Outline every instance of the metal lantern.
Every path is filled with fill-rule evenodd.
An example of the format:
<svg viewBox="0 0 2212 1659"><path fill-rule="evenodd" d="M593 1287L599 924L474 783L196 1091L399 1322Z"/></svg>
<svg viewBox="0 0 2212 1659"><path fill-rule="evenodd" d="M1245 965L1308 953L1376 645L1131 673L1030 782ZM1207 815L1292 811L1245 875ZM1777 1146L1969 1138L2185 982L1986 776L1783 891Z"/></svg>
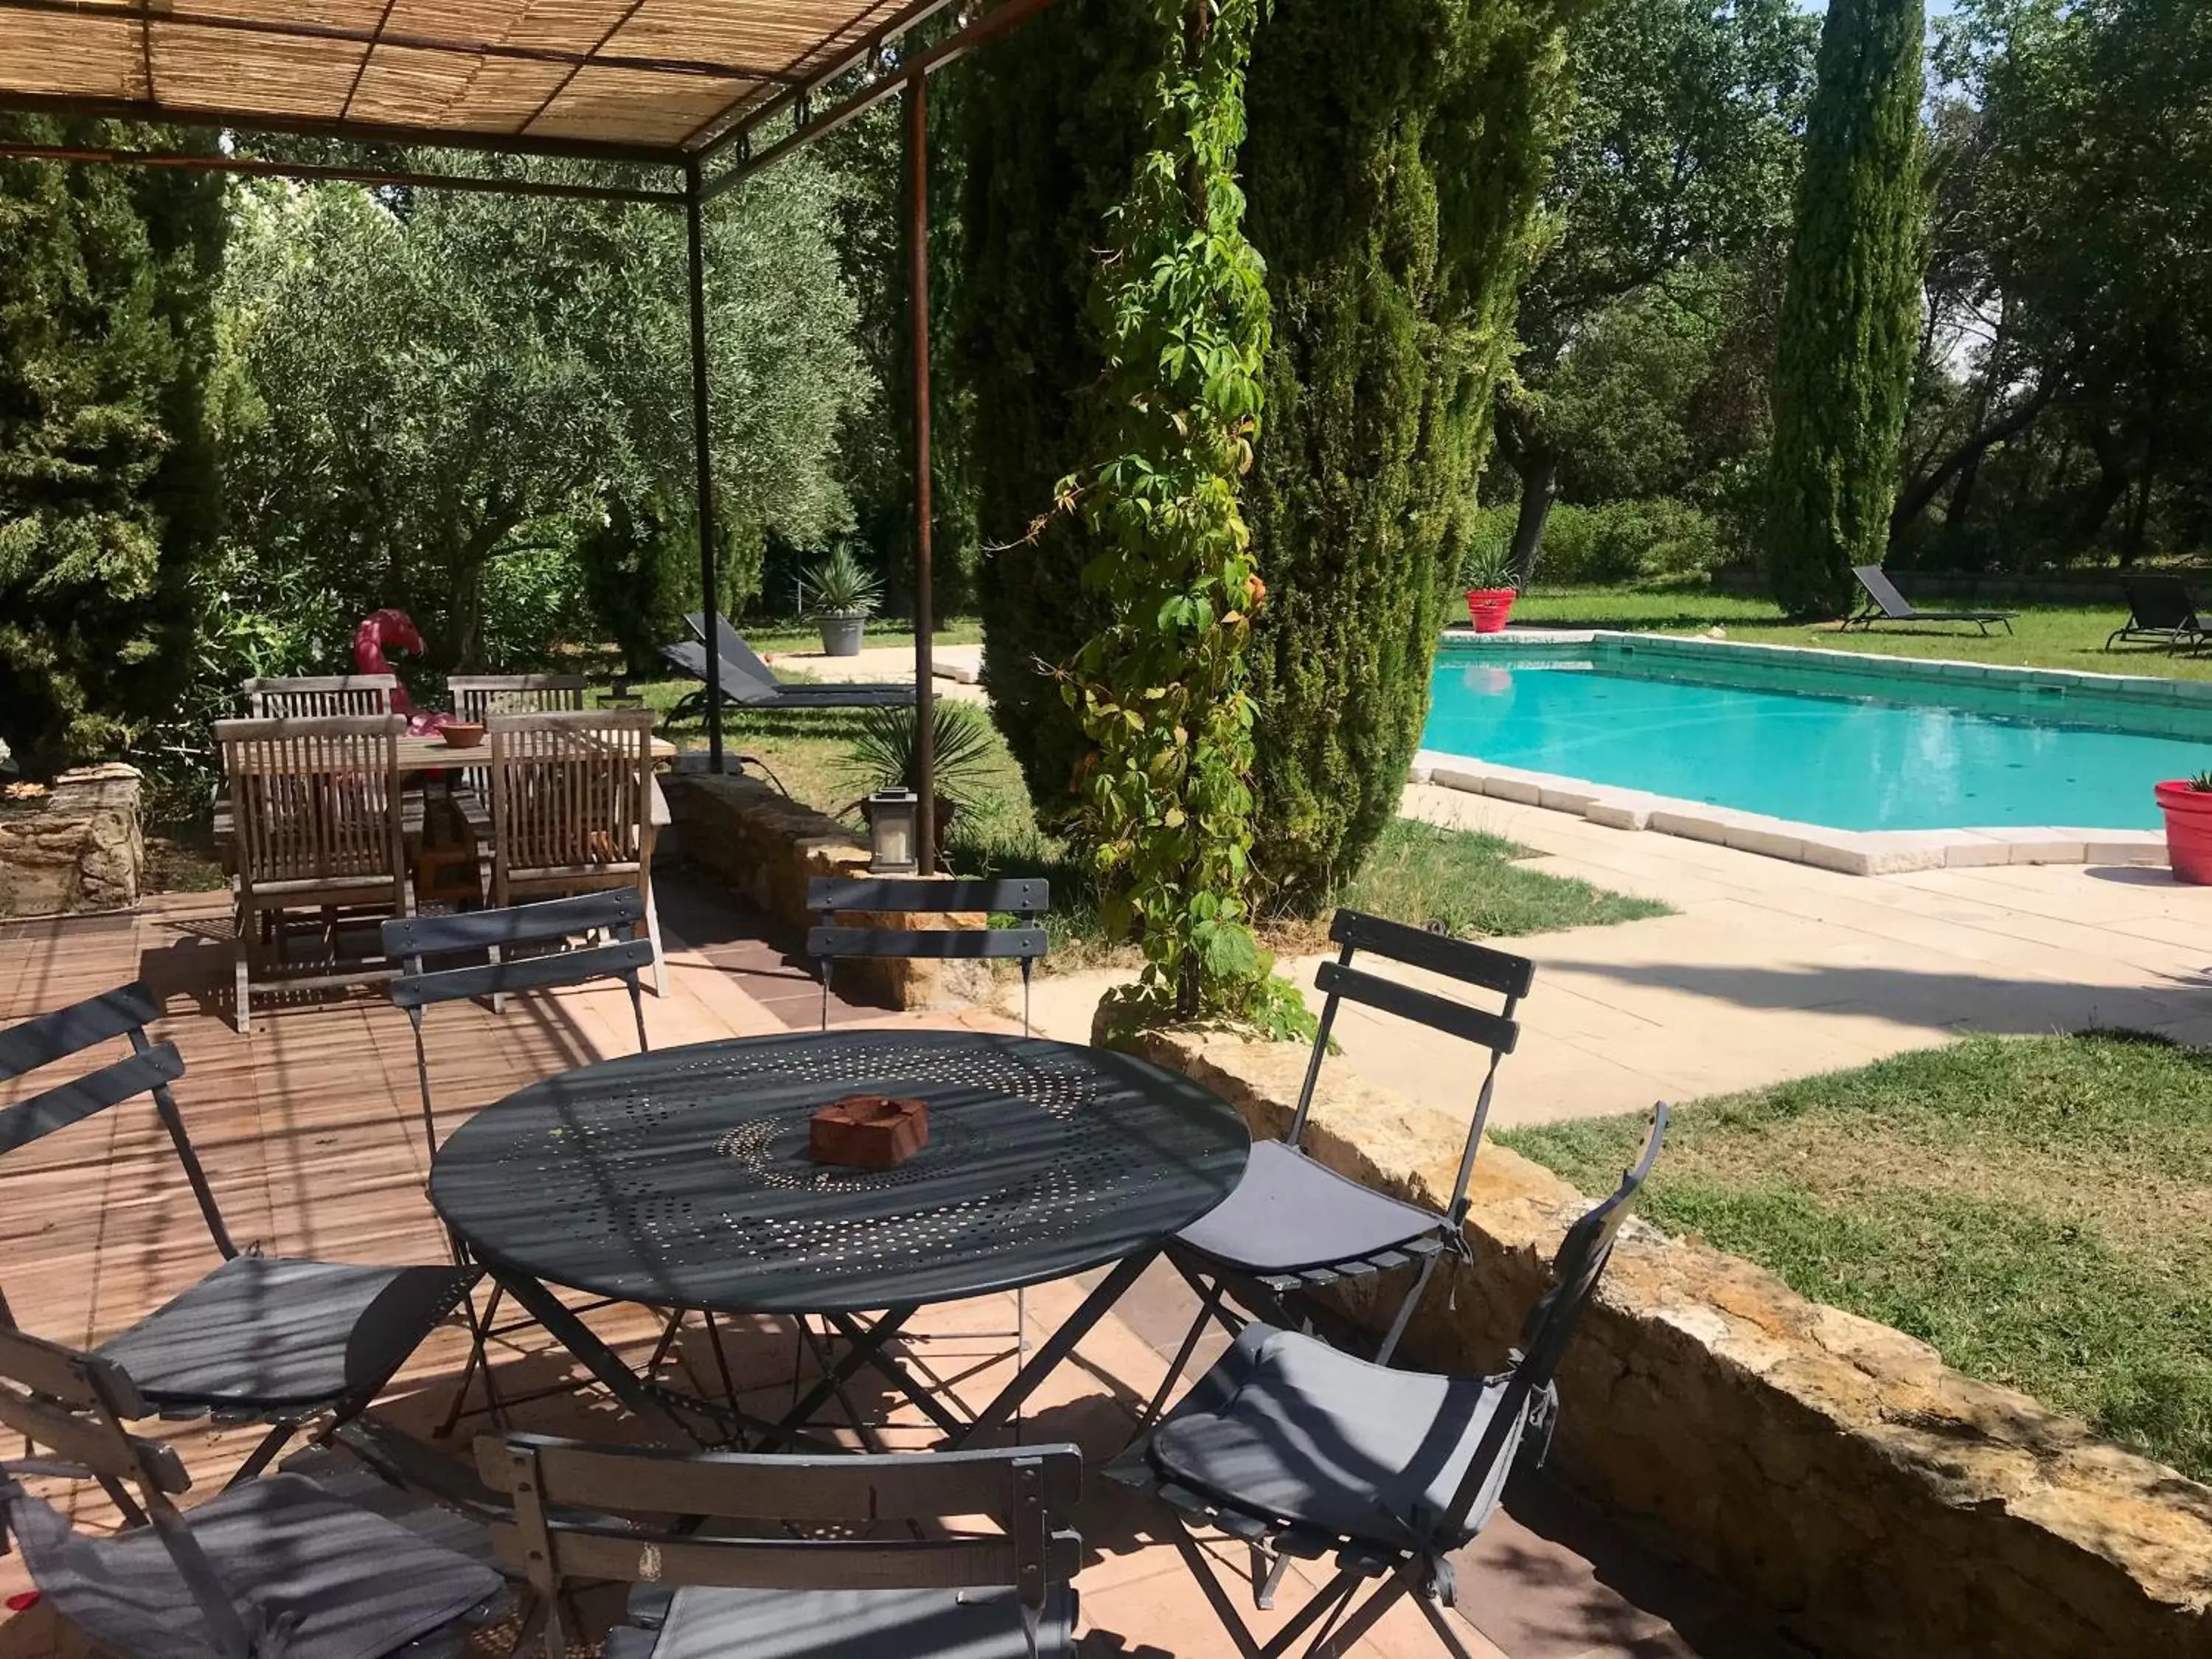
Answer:
<svg viewBox="0 0 2212 1659"><path fill-rule="evenodd" d="M915 792L902 788L878 790L866 799L866 815L871 835L871 873L884 875L910 875L917 872L916 839L918 802Z"/></svg>

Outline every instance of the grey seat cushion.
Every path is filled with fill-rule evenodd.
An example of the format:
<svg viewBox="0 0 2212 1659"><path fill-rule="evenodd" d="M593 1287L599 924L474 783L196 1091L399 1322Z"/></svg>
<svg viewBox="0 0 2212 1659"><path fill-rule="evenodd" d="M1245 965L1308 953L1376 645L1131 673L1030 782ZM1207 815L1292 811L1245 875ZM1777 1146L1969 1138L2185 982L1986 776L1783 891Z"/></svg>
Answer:
<svg viewBox="0 0 2212 1659"><path fill-rule="evenodd" d="M1221 1204L1177 1235L1178 1244L1246 1272L1287 1272L1355 1261L1437 1232L1442 1224L1433 1212L1396 1200L1328 1169L1282 1141L1255 1142L1238 1185Z"/></svg>
<svg viewBox="0 0 2212 1659"><path fill-rule="evenodd" d="M474 1284L476 1270L447 1267L391 1267L328 1263L308 1260L241 1256L228 1261L185 1291L95 1350L126 1370L149 1402L161 1407L313 1409L380 1386Z"/></svg>
<svg viewBox="0 0 2212 1659"><path fill-rule="evenodd" d="M684 1588L676 1593L649 1659L1030 1659L1020 1603L1012 1589L781 1591ZM1038 1659L1073 1659L1076 1595L1064 1585L1049 1592L1036 1637Z"/></svg>
<svg viewBox="0 0 2212 1659"><path fill-rule="evenodd" d="M1505 1377L1461 1378L1388 1369L1337 1352L1311 1337L1258 1324L1249 1326L1155 1433L1149 1455L1157 1473L1217 1504L1255 1517L1397 1549L1455 1547L1487 1522L1518 1448L1524 1424L1515 1424L1497 1464L1465 1522L1443 1534L1438 1528L1503 1395Z"/></svg>
<svg viewBox="0 0 2212 1659"><path fill-rule="evenodd" d="M446 1626L502 1591L497 1573L423 1540L389 1521L335 1499L306 1479L277 1474L229 1489L185 1514L191 1534L252 1628L288 1631L283 1659L380 1659ZM17 1486L7 1500L7 1512L35 1583L61 1616L106 1650L140 1659L205 1659L217 1650L197 1603L158 1534L145 1527L104 1539L77 1534L60 1515Z"/></svg>

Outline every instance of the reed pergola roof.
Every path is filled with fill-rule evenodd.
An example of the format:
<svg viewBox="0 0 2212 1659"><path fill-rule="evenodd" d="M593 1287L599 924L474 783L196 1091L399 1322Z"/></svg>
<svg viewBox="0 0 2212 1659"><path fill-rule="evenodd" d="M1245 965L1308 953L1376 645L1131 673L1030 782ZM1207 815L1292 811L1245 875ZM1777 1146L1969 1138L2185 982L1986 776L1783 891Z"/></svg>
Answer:
<svg viewBox="0 0 2212 1659"><path fill-rule="evenodd" d="M860 65L948 0L0 0L0 107L370 140L659 163L693 161L794 106L804 126L806 98L828 81Z"/></svg>

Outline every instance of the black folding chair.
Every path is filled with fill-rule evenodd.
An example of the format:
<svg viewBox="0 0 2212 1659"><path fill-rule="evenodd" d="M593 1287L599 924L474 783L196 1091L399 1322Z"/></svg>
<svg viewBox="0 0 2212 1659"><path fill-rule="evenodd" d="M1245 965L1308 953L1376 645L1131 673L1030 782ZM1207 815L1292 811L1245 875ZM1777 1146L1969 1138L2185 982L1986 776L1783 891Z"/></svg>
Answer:
<svg viewBox="0 0 2212 1659"><path fill-rule="evenodd" d="M556 1593L563 1579L588 1578L635 1583L629 1625L609 1634L605 1659L774 1653L780 1659L1073 1659L1080 1537L1059 1523L1080 1494L1081 1455L1073 1444L945 1453L799 1456L621 1449L533 1436L477 1441L478 1466L485 1484L514 1500L514 1521L492 1528L496 1556L529 1579L543 1616L543 1652L564 1656L568 1640ZM629 1518L622 1528L560 1513L562 1506Z"/></svg>
<svg viewBox="0 0 2212 1659"><path fill-rule="evenodd" d="M1049 884L1040 878L817 878L810 882L807 902L817 921L808 934L806 951L820 967L823 1029L826 1030L832 976L837 961L851 958L1018 960L1023 981L1023 1031L1030 1034L1030 999L1034 964L1046 955L1048 939L1040 920L1049 912ZM852 912L904 915L1012 915L1012 927L920 928L838 925L837 916Z"/></svg>
<svg viewBox="0 0 2212 1659"><path fill-rule="evenodd" d="M130 1055L0 1110L0 1157L138 1096L151 1096L222 1261L191 1287L93 1352L136 1378L137 1395L166 1415L212 1413L271 1425L234 1478L234 1484L257 1474L301 1425L326 1413L341 1423L365 1408L441 1320L464 1301L478 1274L472 1266L379 1267L242 1253L234 1244L169 1087L185 1070L173 1044L149 1042L144 1028L160 1017L159 1005L143 984L134 983L0 1032L0 1081L22 1076L120 1036L130 1039ZM0 1324L15 1324L4 1299L0 1299Z"/></svg>
<svg viewBox="0 0 2212 1659"><path fill-rule="evenodd" d="M1034 964L1047 954L1048 937L1040 919L1049 912L1049 883L1041 878L817 878L809 883L808 905L817 919L807 937L807 952L819 965L822 989L821 1024L827 1030L832 976L837 961L848 958L1015 960L1019 963L1023 986L1023 1036L1031 1035L1030 998ZM1010 915L1015 925L1005 927L920 928L838 925L837 916L852 912L916 915ZM1007 1339L1015 1342L1018 1357L1028 1354L1025 1290L1016 1291L1017 1328L1008 1332L951 1332L911 1334L902 1339L907 1344L933 1340Z"/></svg>
<svg viewBox="0 0 2212 1659"><path fill-rule="evenodd" d="M386 959L404 964L401 976L389 982L392 1002L407 1011L413 1030L427 1156L434 1162L440 1145L423 1032L423 1010L436 1004L489 999L495 1002L509 994L621 979L629 993L641 1053L649 1049L639 975L654 961L652 940L639 934L645 918L643 898L632 886L529 904L445 915L395 918L382 924L382 947ZM481 1316L471 1309L472 1350L440 1437L449 1434L465 1410L469 1389L480 1366L483 1370L488 1409L497 1420L505 1404L498 1395L486 1351L488 1340L528 1327L530 1321L494 1326L503 1291L496 1285ZM657 1370L680 1326L681 1314L672 1314L650 1367ZM595 933L609 935L605 942L569 949L570 939ZM471 1261L464 1241L448 1236L456 1263ZM426 960L468 957L462 964L425 969ZM551 946L535 954L514 956L516 947ZM615 1304L600 1299L586 1310Z"/></svg>
<svg viewBox="0 0 2212 1659"><path fill-rule="evenodd" d="M1227 1304L1232 1295L1263 1318L1294 1327L1326 1316L1310 1296L1338 1282L1418 1264L1417 1275L1375 1354L1384 1364L1393 1354L1444 1251L1459 1249L1469 1182L1485 1128L1499 1065L1517 1044L1516 1006L1534 981L1529 960L1347 908L1333 919L1330 938L1341 947L1337 962L1321 964L1316 981L1327 997L1294 1116L1284 1139L1255 1142L1245 1173L1229 1199L1179 1234L1167 1255L1200 1297L1200 1310L1142 1421L1156 1419L1211 1321L1236 1334L1241 1322ZM1328 1169L1308 1155L1303 1144L1315 1091L1340 1006L1346 999L1462 1038L1489 1051L1450 1197L1442 1213L1389 1196ZM1353 967L1356 951L1394 960L1503 997L1503 1010L1495 1013Z"/></svg>
<svg viewBox="0 0 2212 1659"><path fill-rule="evenodd" d="M1158 1428L1145 1455L1151 1481L1175 1513L1177 1549L1245 1659L1278 1659L1312 1632L1308 1656L1339 1656L1353 1647L1399 1600L1411 1595L1445 1649L1458 1659L1472 1656L1442 1611L1455 1599L1448 1555L1477 1535L1498 1509L1508 1476L1526 1442L1536 1440L1540 1462L1557 1413L1556 1370L1662 1142L1668 1113L1659 1105L1642 1154L1613 1194L1574 1223L1553 1260L1553 1285L1534 1304L1506 1370L1491 1376L1460 1377L1396 1370L1340 1352L1303 1334L1253 1323ZM1334 1576L1267 1642L1255 1638L1191 1532L1206 1525L1249 1544L1255 1605L1268 1609L1289 1559L1334 1559Z"/></svg>
<svg viewBox="0 0 2212 1659"><path fill-rule="evenodd" d="M496 1573L386 1517L347 1504L299 1474L277 1474L230 1488L183 1513L170 1501L192 1484L173 1447L128 1434L123 1423L150 1414L154 1406L124 1368L98 1356L0 1329L0 1422L52 1455L0 1463L0 1554L14 1535L38 1589L64 1620L102 1650L145 1659L348 1659L404 1653L412 1659L458 1652L470 1626L489 1622L503 1588ZM79 1535L64 1516L24 1487L25 1476L96 1480L116 1504L125 1526L111 1536Z"/></svg>

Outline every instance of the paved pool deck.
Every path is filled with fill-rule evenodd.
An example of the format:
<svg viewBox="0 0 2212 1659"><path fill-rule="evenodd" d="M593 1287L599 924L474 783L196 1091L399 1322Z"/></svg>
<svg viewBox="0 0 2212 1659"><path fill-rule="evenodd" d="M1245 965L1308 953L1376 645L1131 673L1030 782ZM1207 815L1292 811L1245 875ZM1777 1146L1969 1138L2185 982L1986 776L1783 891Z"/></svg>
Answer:
<svg viewBox="0 0 2212 1659"><path fill-rule="evenodd" d="M1409 787L1402 810L1433 823L1503 835L1538 852L1533 867L1668 903L1672 915L1500 942L1539 963L1520 1048L1502 1071L1492 1119L1499 1127L1613 1114L1764 1085L1941 1044L1966 1032L2045 1033L2104 1026L2154 1031L2191 1044L2212 1043L2212 889L2180 885L2163 868L2095 865L2007 865L1856 877L1694 840L1613 830L1566 813L1426 786ZM1468 1047L1364 1009L1346 1006L1337 1024L1344 1063L1375 1082L1456 1114L1470 1109L1477 1076ZM1109 975L1040 980L1036 1001L1041 1025L1051 1035L1080 1035ZM1285 963L1293 979L1310 988L1315 961Z"/></svg>

